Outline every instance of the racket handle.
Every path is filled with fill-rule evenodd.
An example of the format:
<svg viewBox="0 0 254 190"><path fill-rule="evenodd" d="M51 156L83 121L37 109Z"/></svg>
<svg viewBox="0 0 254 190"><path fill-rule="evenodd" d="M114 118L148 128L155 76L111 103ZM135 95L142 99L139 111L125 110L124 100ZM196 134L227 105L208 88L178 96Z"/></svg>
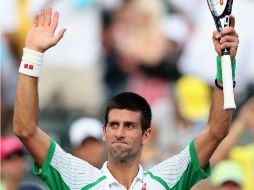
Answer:
<svg viewBox="0 0 254 190"><path fill-rule="evenodd" d="M232 73L231 60L230 55L226 54L221 57L222 63L222 73L223 85L224 103L224 110L232 110L236 109L236 107L234 97L233 86Z"/></svg>

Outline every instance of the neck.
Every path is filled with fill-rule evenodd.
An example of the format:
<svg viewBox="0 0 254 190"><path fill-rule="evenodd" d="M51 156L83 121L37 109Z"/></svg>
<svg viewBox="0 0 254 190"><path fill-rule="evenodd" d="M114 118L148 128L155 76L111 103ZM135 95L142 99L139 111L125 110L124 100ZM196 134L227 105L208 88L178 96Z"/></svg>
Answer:
<svg viewBox="0 0 254 190"><path fill-rule="evenodd" d="M131 185L135 177L137 176L139 168L139 161L130 161L132 162L125 161L127 162L121 161L117 161L109 159L108 161L108 165L107 166L109 170L112 175L117 181L128 189Z"/></svg>

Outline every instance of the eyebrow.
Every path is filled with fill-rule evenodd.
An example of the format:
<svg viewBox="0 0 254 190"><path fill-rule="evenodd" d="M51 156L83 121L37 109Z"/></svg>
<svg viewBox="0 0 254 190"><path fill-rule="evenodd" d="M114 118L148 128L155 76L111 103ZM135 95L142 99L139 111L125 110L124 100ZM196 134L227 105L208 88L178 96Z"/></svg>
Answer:
<svg viewBox="0 0 254 190"><path fill-rule="evenodd" d="M129 124L133 124L133 125L137 126L137 123L133 121L124 121L123 124L125 125ZM113 121L109 121L108 124L118 124L121 122L117 121L111 120Z"/></svg>
<svg viewBox="0 0 254 190"><path fill-rule="evenodd" d="M124 125L133 124L131 125L137 126L137 123L135 122L130 121L126 121L125 123L124 121Z"/></svg>
<svg viewBox="0 0 254 190"><path fill-rule="evenodd" d="M108 121L108 124L119 124L119 122L117 121Z"/></svg>

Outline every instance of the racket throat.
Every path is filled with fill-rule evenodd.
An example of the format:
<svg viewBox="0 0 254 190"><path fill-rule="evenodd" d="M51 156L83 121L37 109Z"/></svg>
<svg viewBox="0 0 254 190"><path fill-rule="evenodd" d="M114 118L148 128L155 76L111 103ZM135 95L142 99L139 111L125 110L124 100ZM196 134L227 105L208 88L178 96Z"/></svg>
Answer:
<svg viewBox="0 0 254 190"><path fill-rule="evenodd" d="M217 31L221 32L224 28L228 27L230 23L229 22L230 18L229 20L229 15L226 15L225 17L218 19L220 18L214 18L215 23L217 30Z"/></svg>

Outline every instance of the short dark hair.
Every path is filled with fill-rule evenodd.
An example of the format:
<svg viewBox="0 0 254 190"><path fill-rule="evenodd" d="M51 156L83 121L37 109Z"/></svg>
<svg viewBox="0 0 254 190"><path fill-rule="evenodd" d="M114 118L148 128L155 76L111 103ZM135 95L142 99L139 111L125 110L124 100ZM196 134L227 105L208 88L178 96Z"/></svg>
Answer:
<svg viewBox="0 0 254 190"><path fill-rule="evenodd" d="M152 116L151 108L150 107L146 100L141 96L135 93L131 92L122 92L122 93L115 95L117 96L112 97L107 106L105 113L105 126L107 125L108 121L108 116L109 112L113 109L126 109L132 111L139 111L141 114L141 119L142 133L143 133L149 128L150 128Z"/></svg>

